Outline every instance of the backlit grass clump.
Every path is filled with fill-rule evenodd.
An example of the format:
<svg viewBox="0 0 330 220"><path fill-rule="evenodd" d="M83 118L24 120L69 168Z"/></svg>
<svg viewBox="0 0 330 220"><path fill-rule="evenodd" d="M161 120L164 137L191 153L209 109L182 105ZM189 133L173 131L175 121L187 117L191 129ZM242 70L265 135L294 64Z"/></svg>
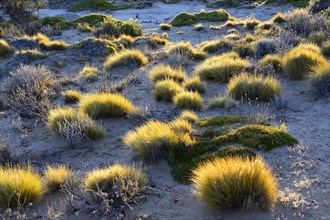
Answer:
<svg viewBox="0 0 330 220"><path fill-rule="evenodd" d="M61 94L64 98L64 102L67 103L77 103L82 97L83 96L80 91L76 90L68 89L70 90L68 90L61 92Z"/></svg>
<svg viewBox="0 0 330 220"><path fill-rule="evenodd" d="M160 25L160 29L163 30L171 30L172 29L172 25L167 23L161 23Z"/></svg>
<svg viewBox="0 0 330 220"><path fill-rule="evenodd" d="M133 131L126 133L123 139L124 143L133 149L141 158L145 159L154 160L169 153L174 152L183 148L192 142L188 133L181 133L187 129L182 129L182 126L179 126L179 122L173 123L175 124L161 122L161 121L152 120L138 127ZM181 128L180 132L178 132L178 128ZM173 128L176 127L176 129Z"/></svg>
<svg viewBox="0 0 330 220"><path fill-rule="evenodd" d="M25 57L30 61L35 61L41 59L45 59L49 57L48 54L43 53L35 49L33 50L24 50L18 51L14 54L17 56L20 56L25 58Z"/></svg>
<svg viewBox="0 0 330 220"><path fill-rule="evenodd" d="M47 36L40 33L39 33L31 38L38 42L43 49L48 50L64 50L69 46L64 42L56 40L55 41L51 41Z"/></svg>
<svg viewBox="0 0 330 220"><path fill-rule="evenodd" d="M198 76L197 76L190 78L185 81L183 85L184 85L184 88L188 91L199 92L197 93L204 94L206 91L206 85L202 82Z"/></svg>
<svg viewBox="0 0 330 220"><path fill-rule="evenodd" d="M206 80L215 80L221 82L229 82L229 79L235 74L243 70L243 69L251 66L251 64L248 60L240 59L236 53L228 53L230 54L226 54L209 58L206 60L201 64L196 67L195 71L195 75L199 75L201 79Z"/></svg>
<svg viewBox="0 0 330 220"><path fill-rule="evenodd" d="M100 71L99 72L98 68L87 65L79 72L79 74L80 76L85 77L87 81L92 82L97 81L98 79L98 78Z"/></svg>
<svg viewBox="0 0 330 220"><path fill-rule="evenodd" d="M234 105L235 107L236 101L230 96L216 96L209 100L208 105L208 106L210 109L220 107L218 108L223 108L228 109L233 107Z"/></svg>
<svg viewBox="0 0 330 220"><path fill-rule="evenodd" d="M206 54L205 56L204 52L197 51L190 42L179 42L175 44L174 44L169 48L168 53L169 56L173 56L173 55L186 57L190 59L201 60L205 59L206 58Z"/></svg>
<svg viewBox="0 0 330 220"><path fill-rule="evenodd" d="M206 41L207 42L203 43L202 48L201 50L205 52L210 53L220 52L222 50L228 50L232 48L232 42L227 40L217 39L218 40Z"/></svg>
<svg viewBox="0 0 330 220"><path fill-rule="evenodd" d="M321 46L321 52L324 56L328 56L329 58L330 54L330 40L326 40L328 41L323 42Z"/></svg>
<svg viewBox="0 0 330 220"><path fill-rule="evenodd" d="M79 103L81 110L91 117L94 118L101 118L118 117L122 117L135 110L135 108L133 104L121 94L103 93L96 93L94 94L87 94L83 96Z"/></svg>
<svg viewBox="0 0 330 220"><path fill-rule="evenodd" d="M124 50L120 52L115 54L108 57L104 63L104 65L105 69L109 71L115 67L126 65L134 64L138 66L142 66L148 63L148 58L144 55L138 50Z"/></svg>
<svg viewBox="0 0 330 220"><path fill-rule="evenodd" d="M70 128L72 133L74 128L79 130L76 132L81 132L83 136L85 136L90 139L97 139L103 137L105 134L105 129L86 114L81 111L78 111L72 108L59 108L50 110L47 118L48 126L54 131L64 136L63 129Z"/></svg>
<svg viewBox="0 0 330 220"><path fill-rule="evenodd" d="M182 82L186 77L186 73L183 70L179 69L173 69L171 66L167 65L157 65L150 71L148 75L150 79L154 81L155 82L166 79L171 79L178 82Z"/></svg>
<svg viewBox="0 0 330 220"><path fill-rule="evenodd" d="M184 88L178 83L171 79L166 79L164 80L158 81L155 85L155 87L154 94L157 101L164 100L169 102L172 101L174 96L179 93L184 91Z"/></svg>
<svg viewBox="0 0 330 220"><path fill-rule="evenodd" d="M281 90L281 86L278 80L272 76L268 76L248 75L246 72L241 74L233 77L230 81L227 86L227 91L228 95L234 98L234 99L239 100L243 98L256 99L263 101L269 101L273 99L280 94Z"/></svg>
<svg viewBox="0 0 330 220"><path fill-rule="evenodd" d="M5 41L6 40L0 39L0 57L2 57L8 54L13 52L13 48Z"/></svg>
<svg viewBox="0 0 330 220"><path fill-rule="evenodd" d="M123 180L126 184L128 180L134 182L132 183L137 183L137 193L144 187L148 184L148 179L146 175L141 168L136 167L117 164L104 168L96 169L87 173L87 176L85 180L85 186L87 190L92 190L96 192L99 190L109 193L118 182Z"/></svg>
<svg viewBox="0 0 330 220"><path fill-rule="evenodd" d="M321 96L330 97L330 63L329 61L327 65L320 65L313 67L312 72L310 76L310 81L316 93L317 94Z"/></svg>
<svg viewBox="0 0 330 220"><path fill-rule="evenodd" d="M175 106L176 107L182 109L201 110L203 106L203 100L201 96L196 92L187 91L179 93L173 97L173 102Z"/></svg>
<svg viewBox="0 0 330 220"><path fill-rule="evenodd" d="M254 159L235 157L226 157L224 158L218 158L200 165L193 172L192 180L195 194L211 206L222 209L240 209L245 210L259 208L263 210L268 210L273 207L277 197L277 183L270 169L266 165L260 157Z"/></svg>
<svg viewBox="0 0 330 220"><path fill-rule="evenodd" d="M260 21L254 18L255 19L249 19L245 21L245 27L248 29L252 30L261 23Z"/></svg>
<svg viewBox="0 0 330 220"><path fill-rule="evenodd" d="M282 69L282 57L280 55L274 54L271 54L267 55L260 60L259 64L261 68L267 68L269 66L273 68L274 70L278 70Z"/></svg>
<svg viewBox="0 0 330 220"><path fill-rule="evenodd" d="M178 134L183 134L190 133L192 130L192 126L190 122L180 117L171 121L169 124L175 132L180 133Z"/></svg>
<svg viewBox="0 0 330 220"><path fill-rule="evenodd" d="M198 116L193 112L189 110L185 110L181 112L180 117L181 118L191 123L195 123L198 119Z"/></svg>
<svg viewBox="0 0 330 220"><path fill-rule="evenodd" d="M328 65L328 62L325 57L318 53L310 50L299 47L295 47L286 53L283 58L283 68L286 73L292 79L301 79L307 76L311 73L311 69L315 66L322 65Z"/></svg>
<svg viewBox="0 0 330 220"><path fill-rule="evenodd" d="M44 171L44 175L43 180L45 185L49 191L51 191L60 190L62 185L66 183L66 182L70 182L73 180L74 176L74 174L67 166L63 165L58 165L60 166L54 167L48 166L46 170Z"/></svg>
<svg viewBox="0 0 330 220"><path fill-rule="evenodd" d="M26 167L13 166L13 167L7 166L9 167L0 167L0 204L4 207L17 207L21 205L23 206L27 206L31 203L35 203L39 199L41 198L44 193L43 185L42 183L41 176L37 173L32 170L30 166Z"/></svg>

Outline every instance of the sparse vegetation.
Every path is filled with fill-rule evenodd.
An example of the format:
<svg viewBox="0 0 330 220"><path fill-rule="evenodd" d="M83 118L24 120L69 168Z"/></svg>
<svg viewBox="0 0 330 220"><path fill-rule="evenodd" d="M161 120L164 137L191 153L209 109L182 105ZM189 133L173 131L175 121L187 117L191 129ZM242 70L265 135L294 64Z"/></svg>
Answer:
<svg viewBox="0 0 330 220"><path fill-rule="evenodd" d="M209 108L214 108L218 107L228 109L234 107L236 103L234 99L232 97L228 96L216 96L209 100L208 105Z"/></svg>
<svg viewBox="0 0 330 220"><path fill-rule="evenodd" d="M201 94L204 94L206 91L206 87L204 83L202 82L201 81L199 77L196 76L185 80L184 84L184 88L188 91L197 92Z"/></svg>
<svg viewBox="0 0 330 220"><path fill-rule="evenodd" d="M170 101L168 102L172 101L173 97L177 94L184 91L184 88L178 83L173 80L169 79L165 79L165 80L158 81L155 86L154 94L157 101L161 100Z"/></svg>
<svg viewBox="0 0 330 220"><path fill-rule="evenodd" d="M85 77L87 81L92 82L96 81L98 80L99 72L98 68L87 65L79 72L79 74L80 76Z"/></svg>
<svg viewBox="0 0 330 220"><path fill-rule="evenodd" d="M238 55L235 53L230 53L226 54L209 58L203 62L203 63L196 67L195 72L196 75L200 76L201 79L208 80L215 80L221 82L229 82L229 79L235 74L243 70L243 69L251 66L250 62L246 60L240 59Z"/></svg>
<svg viewBox="0 0 330 220"><path fill-rule="evenodd" d="M51 41L48 37L40 33L38 33L38 34L32 37L32 39L36 40L40 45L43 49L48 50L65 50L68 46L67 44L61 41L55 40L56 41Z"/></svg>
<svg viewBox="0 0 330 220"><path fill-rule="evenodd" d="M41 176L38 173L34 172L30 166L24 167L14 166L0 167L0 204L5 207L10 207L27 206L31 203L34 203L43 196L44 192Z"/></svg>
<svg viewBox="0 0 330 220"><path fill-rule="evenodd" d="M176 94L173 98L173 102L176 107L182 109L201 110L203 106L203 100L201 96L197 93L195 92L191 92L187 91L189 92L183 92Z"/></svg>
<svg viewBox="0 0 330 220"><path fill-rule="evenodd" d="M263 68L268 68L266 67L270 66L275 70L281 70L282 68L282 57L280 55L274 54L276 55L267 55L260 60L260 67Z"/></svg>
<svg viewBox="0 0 330 220"><path fill-rule="evenodd" d="M171 56L176 55L180 55L189 59L191 59L202 60L206 58L206 55L202 52L196 50L190 42L180 42L173 45L169 48L168 55Z"/></svg>
<svg viewBox="0 0 330 220"><path fill-rule="evenodd" d="M330 40L328 40L324 42L321 47L321 53L325 56L326 56L330 57Z"/></svg>
<svg viewBox="0 0 330 220"><path fill-rule="evenodd" d="M124 50L116 54L109 56L104 63L104 65L105 69L109 71L116 67L120 66L125 65L133 64L138 66L142 66L148 63L148 58L143 55L139 50Z"/></svg>
<svg viewBox="0 0 330 220"><path fill-rule="evenodd" d="M321 96L330 97L330 62L328 62L327 65L318 65L313 67L311 72L310 79L312 85L317 95Z"/></svg>
<svg viewBox="0 0 330 220"><path fill-rule="evenodd" d="M176 26L180 26L191 25L198 22L199 21L207 21L212 22L221 21L225 21L228 19L229 15L225 10L221 9L217 10L208 12L202 11L198 13L192 14L185 12L183 12L177 15L170 23L171 25Z"/></svg>
<svg viewBox="0 0 330 220"><path fill-rule="evenodd" d="M194 187L194 193L210 205L222 209L241 209L245 210L259 208L264 210L268 210L273 207L277 197L277 183L270 169L264 163L260 157L254 159L234 157L227 157L213 160L201 165L194 170L192 180Z"/></svg>
<svg viewBox="0 0 330 220"><path fill-rule="evenodd" d="M118 117L122 117L135 110L135 108L132 103L123 96L119 94L103 93L87 94L83 96L79 103L79 105L83 112L84 112L93 118L101 118Z"/></svg>
<svg viewBox="0 0 330 220"><path fill-rule="evenodd" d="M167 23L164 23L160 24L160 29L163 30L171 30L172 29L172 25Z"/></svg>
<svg viewBox="0 0 330 220"><path fill-rule="evenodd" d="M191 123L195 123L198 119L198 117L194 112L187 110L185 110L181 112L180 117L181 118Z"/></svg>
<svg viewBox="0 0 330 220"><path fill-rule="evenodd" d="M69 8L68 11L73 12L81 11L85 10L100 11L110 10L111 11L120 10L129 8L129 5L125 5L117 6L105 0L81 0Z"/></svg>

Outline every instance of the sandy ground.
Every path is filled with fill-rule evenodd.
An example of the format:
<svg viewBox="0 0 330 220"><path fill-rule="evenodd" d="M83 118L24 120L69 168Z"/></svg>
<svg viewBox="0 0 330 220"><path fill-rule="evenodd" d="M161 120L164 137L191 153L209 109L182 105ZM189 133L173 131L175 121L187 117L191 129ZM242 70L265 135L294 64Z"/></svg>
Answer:
<svg viewBox="0 0 330 220"><path fill-rule="evenodd" d="M278 201L273 211L267 212L254 212L220 211L208 207L191 193L191 185L182 185L175 182L171 176L169 167L164 160L149 164L144 164L150 178L150 183L154 190L146 195L146 201L142 201L131 210L127 210L125 219L133 219L138 215L149 216L149 219L178 219L182 220L201 219L229 219L263 220L270 219L321 219L326 220L330 219L330 171L329 166L330 148L330 103L328 99L320 98L315 98L307 81L292 81L280 76L283 87L283 96L288 100L288 108L283 111L277 111L272 104L267 109L270 121L274 124L286 123L287 131L299 140L300 144L292 148L282 147L265 154L261 153L278 178L281 193ZM121 138L126 132L141 124L142 120L127 118L101 120L108 132L106 138L93 142L85 141L72 148L62 139L40 123L34 128L26 130L22 128L24 124L18 120L15 115L0 115L0 124L8 126L0 128L0 135L8 137L12 144L11 151L16 154L32 160L35 166L42 169L48 164L54 165L60 163L65 163L73 169L83 172L118 162L125 164L140 164L141 162L128 147L123 144ZM149 109L157 119L170 119L169 114L173 108L172 104L155 101L152 95L153 83L147 78L146 73L160 61L156 61L140 69L132 68L128 70L116 69L110 72L111 77L108 82L117 81L133 73L137 75L136 80L128 86L122 93L138 107ZM115 18L122 19L138 16L146 32L159 31L158 27L159 23L168 21L175 15L182 11L196 12L205 6L199 3L183 3L171 5L159 3L148 9L130 9L111 13ZM226 29L218 31L194 32L191 27L171 29L170 36L171 41L178 41L184 38L196 44L208 39L217 38L226 34ZM286 12L291 6L263 6L256 9L227 9L234 16L242 18L254 14L258 19L265 20L270 18L277 11ZM200 118L208 116L235 114L251 115L264 110L253 107L239 106L230 110L218 109L211 110L204 108L199 114ZM214 96L225 92L225 85L213 82L207 82L207 93L203 95L205 106L208 100ZM76 76L84 64L76 62L64 63L60 73L72 77ZM66 31L58 38L70 43L84 39L89 35L80 33L74 30ZM47 204L51 203L55 196L48 196L31 210L38 216L47 216ZM72 17L89 13L85 12L71 14L61 10L54 10L42 9L40 16L63 15ZM96 91L99 86L98 82L86 86L83 81L71 86L89 92ZM88 61L91 65L102 68L102 58L94 58ZM190 62L184 68L190 75L198 63ZM64 215L59 219L89 219L81 216L77 218ZM64 105L62 98L56 98L55 103L59 105ZM176 36L177 30L184 30L185 36ZM63 57L71 56L64 52Z"/></svg>

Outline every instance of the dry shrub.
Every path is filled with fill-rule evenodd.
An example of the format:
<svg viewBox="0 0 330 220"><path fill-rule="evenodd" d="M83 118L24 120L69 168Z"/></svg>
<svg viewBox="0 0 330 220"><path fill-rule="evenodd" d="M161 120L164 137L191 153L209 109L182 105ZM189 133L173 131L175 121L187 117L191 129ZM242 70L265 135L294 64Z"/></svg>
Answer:
<svg viewBox="0 0 330 220"><path fill-rule="evenodd" d="M47 113L49 106L49 98L51 93L50 82L52 76L52 72L48 68L44 66L35 66L21 65L12 72L10 73L10 77L8 81L6 91L9 102L14 111L21 115L22 117L26 117L31 118L36 116L43 117Z"/></svg>
<svg viewBox="0 0 330 220"><path fill-rule="evenodd" d="M330 62L328 62L327 65L322 65L314 66L312 69L312 71L310 77L310 81L313 87L316 94L320 96L330 97Z"/></svg>

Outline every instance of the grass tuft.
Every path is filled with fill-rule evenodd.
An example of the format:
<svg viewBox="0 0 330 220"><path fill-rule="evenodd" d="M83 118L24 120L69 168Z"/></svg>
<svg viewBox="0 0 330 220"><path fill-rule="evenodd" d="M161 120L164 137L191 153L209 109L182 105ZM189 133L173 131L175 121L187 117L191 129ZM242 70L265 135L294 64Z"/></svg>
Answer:
<svg viewBox="0 0 330 220"><path fill-rule="evenodd" d="M59 41L58 40L52 41L46 36L40 33L38 33L38 34L32 37L32 39L38 42L43 49L48 50L65 50L68 46L65 42Z"/></svg>
<svg viewBox="0 0 330 220"><path fill-rule="evenodd" d="M203 105L203 100L201 96L197 93L195 92L185 91L187 92L183 92L176 94L173 98L173 102L176 108L185 109L198 110L198 111L202 109Z"/></svg>
<svg viewBox="0 0 330 220"><path fill-rule="evenodd" d="M67 103L76 103L81 99L82 95L80 91L76 90L69 89L71 90L68 90L61 92L61 94L64 98L64 102Z"/></svg>
<svg viewBox="0 0 330 220"><path fill-rule="evenodd" d="M91 117L94 118L102 118L117 117L121 117L126 115L136 110L132 103L121 94L103 93L96 93L94 94L87 94L83 96L79 103L81 110Z"/></svg>
<svg viewBox="0 0 330 220"><path fill-rule="evenodd" d="M170 101L168 102L172 101L173 97L177 94L184 91L184 88L178 83L173 80L169 79L165 79L165 80L158 81L155 86L154 94L157 101L161 100Z"/></svg>
<svg viewBox="0 0 330 220"><path fill-rule="evenodd" d="M49 191L55 191L60 190L62 185L68 181L72 180L74 178L74 174L67 166L63 165L58 165L60 166L54 167L48 166L46 170L44 171L44 175L43 180L45 185Z"/></svg>
<svg viewBox="0 0 330 220"><path fill-rule="evenodd" d="M16 166L11 167L0 167L0 204L6 207L11 207L28 206L30 203L34 203L43 196L44 192L41 176L37 173L32 170L30 166L26 167L22 167Z"/></svg>
<svg viewBox="0 0 330 220"><path fill-rule="evenodd" d="M87 81L92 82L97 81L98 79L98 78L100 71L99 72L98 68L89 66L90 65L86 65L79 73L80 76L85 77Z"/></svg>
<svg viewBox="0 0 330 220"><path fill-rule="evenodd" d="M2 57L13 52L14 51L12 47L7 43L8 42L2 39L0 39L0 57Z"/></svg>
<svg viewBox="0 0 330 220"><path fill-rule="evenodd" d="M135 64L138 66L142 66L148 63L148 58L142 54L139 50L124 50L116 54L109 56L104 63L104 68L108 71L112 70L115 67L126 65Z"/></svg>
<svg viewBox="0 0 330 220"><path fill-rule="evenodd" d="M185 80L184 84L184 88L188 91L197 92L201 94L204 94L206 91L206 85L202 82L198 76L197 76L190 78L186 80Z"/></svg>
<svg viewBox="0 0 330 220"><path fill-rule="evenodd" d="M198 119L198 117L194 112L187 110L185 110L181 112L180 117L181 118L191 123L195 123Z"/></svg>
<svg viewBox="0 0 330 220"><path fill-rule="evenodd" d="M245 210L259 208L267 211L273 207L277 197L277 183L270 169L264 163L260 156L254 159L234 157L227 157L225 158L219 158L205 163L199 166L194 170L192 179L195 195L199 197L210 205L222 209L240 209Z"/></svg>
<svg viewBox="0 0 330 220"><path fill-rule="evenodd" d="M181 69L173 69L171 66L167 65L157 65L150 71L148 75L150 79L154 81L155 82L162 80L169 79L171 79L178 82L182 82L186 77L186 73Z"/></svg>
<svg viewBox="0 0 330 220"><path fill-rule="evenodd" d="M330 63L329 61L327 65L320 65L313 67L312 72L309 78L311 83L313 87L315 92L320 96L330 97Z"/></svg>

